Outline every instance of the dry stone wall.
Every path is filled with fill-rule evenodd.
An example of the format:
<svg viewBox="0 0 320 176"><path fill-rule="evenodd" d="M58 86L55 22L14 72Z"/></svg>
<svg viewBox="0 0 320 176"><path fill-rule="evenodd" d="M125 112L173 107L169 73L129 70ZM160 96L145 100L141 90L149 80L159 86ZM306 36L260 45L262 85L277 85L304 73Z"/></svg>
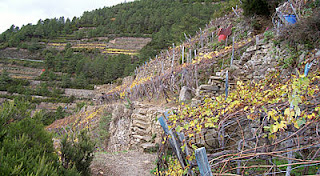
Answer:
<svg viewBox="0 0 320 176"><path fill-rule="evenodd" d="M115 152L119 151L135 149L142 150L147 150L156 147L156 143L160 143L162 131L159 123L156 118L163 113L164 113L165 109L160 107L156 107L152 105L147 105L136 102L134 102L131 108L129 108L123 104L113 105L111 109L112 117L112 121L109 128L110 138L108 142L107 150L111 152Z"/></svg>
<svg viewBox="0 0 320 176"><path fill-rule="evenodd" d="M40 57L40 53L33 53L25 49L9 48L4 49L0 50L0 57L3 58L10 58L27 59L33 59L38 60L36 59L41 59Z"/></svg>
<svg viewBox="0 0 320 176"><path fill-rule="evenodd" d="M72 96L72 95L76 97L85 98L92 98L96 95L94 95L94 91L92 90L76 89L65 89L65 95L68 96Z"/></svg>

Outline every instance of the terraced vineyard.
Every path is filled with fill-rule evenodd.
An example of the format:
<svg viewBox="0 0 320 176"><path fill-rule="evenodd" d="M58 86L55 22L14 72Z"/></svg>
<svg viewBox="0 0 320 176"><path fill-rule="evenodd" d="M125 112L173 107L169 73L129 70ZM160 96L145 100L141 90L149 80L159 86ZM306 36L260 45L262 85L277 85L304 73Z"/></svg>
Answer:
<svg viewBox="0 0 320 176"><path fill-rule="evenodd" d="M24 79L30 80L34 80L39 76L41 75L42 71L42 69L33 68L29 67L23 67L23 66L8 64L10 65L4 64L0 64L0 71L2 72L4 70L8 71L9 75L13 77L13 78Z"/></svg>
<svg viewBox="0 0 320 176"><path fill-rule="evenodd" d="M137 55L141 49L151 41L151 38L146 38L124 37L120 37L112 40L109 40L109 42L91 42L79 40L71 40L64 43L48 43L47 46L49 48L53 48L57 49L61 51L61 50L65 49L67 43L71 43L71 48L75 49L75 51L83 49L88 50L93 50L98 49L101 53L106 54L120 54L133 55Z"/></svg>

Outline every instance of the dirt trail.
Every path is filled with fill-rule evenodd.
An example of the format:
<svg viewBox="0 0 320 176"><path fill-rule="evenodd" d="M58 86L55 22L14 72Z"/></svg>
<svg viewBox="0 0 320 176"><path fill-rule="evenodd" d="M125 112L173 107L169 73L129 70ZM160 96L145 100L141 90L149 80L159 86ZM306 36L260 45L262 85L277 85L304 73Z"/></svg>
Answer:
<svg viewBox="0 0 320 176"><path fill-rule="evenodd" d="M130 151L126 152L122 152L110 154L111 153L96 153L96 154L91 166L92 174L94 176L146 176L153 175L149 172L156 167L155 166L154 162L156 159L156 154L144 153L136 151Z"/></svg>

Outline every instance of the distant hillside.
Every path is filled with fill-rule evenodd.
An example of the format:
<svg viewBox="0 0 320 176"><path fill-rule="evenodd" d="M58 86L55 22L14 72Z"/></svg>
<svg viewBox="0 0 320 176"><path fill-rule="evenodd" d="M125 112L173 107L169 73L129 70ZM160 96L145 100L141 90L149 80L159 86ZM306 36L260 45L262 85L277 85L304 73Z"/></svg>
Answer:
<svg viewBox="0 0 320 176"><path fill-rule="evenodd" d="M13 26L9 29L0 35L0 41L2 48L9 47L19 47L34 50L41 49L43 44L36 43L40 41L43 42L57 41L64 42L71 40L99 37L118 36L136 36L144 37L149 36L153 38L152 42L148 46L148 52L145 51L144 54L149 56L166 47L173 42L179 41L184 38L183 33L192 34L200 27L207 23L214 13L219 7L219 5L215 5L210 1L179 1L171 0L167 1L161 0L156 1L152 0L143 0L121 4L111 7L106 7L89 12L84 12L80 18L66 19L63 17L51 19L39 20L37 24L33 25L29 24L20 28Z"/></svg>
<svg viewBox="0 0 320 176"><path fill-rule="evenodd" d="M146 0L141 0L117 5L112 7L106 7L89 12L85 12L81 17L70 20L63 17L51 19L39 20L36 25L28 24L20 28L13 26L9 29L0 35L0 57L4 59L8 58L23 59L44 60L44 67L49 71L41 75L41 80L49 80L48 75L52 72L62 72L61 76L53 77L57 80L64 80L63 88L93 88L92 84L101 84L113 82L118 78L130 75L135 68L156 55L160 51L175 43L179 43L185 39L185 35L189 36L194 35L197 30L207 24L210 19L223 14L224 9L231 8L233 1L223 1L218 3L208 0L204 1ZM28 49L29 53L25 54Z"/></svg>

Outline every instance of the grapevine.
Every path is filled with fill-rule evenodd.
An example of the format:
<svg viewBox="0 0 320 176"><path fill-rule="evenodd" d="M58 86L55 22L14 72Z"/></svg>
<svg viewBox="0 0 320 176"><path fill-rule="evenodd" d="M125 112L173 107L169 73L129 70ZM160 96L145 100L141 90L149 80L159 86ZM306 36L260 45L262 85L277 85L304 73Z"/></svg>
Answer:
<svg viewBox="0 0 320 176"><path fill-rule="evenodd" d="M217 136L220 148L213 150L222 152L220 156L212 160L212 166L217 173L226 173L230 172L234 173L235 169L230 169L233 167L231 161L239 160L243 163L250 163L248 158L257 159L257 153L262 152L263 146L271 148L278 151L283 154L288 150L280 150L278 145L288 140L298 136L297 140L302 140L297 144L291 144L295 151L299 151L307 149L311 147L310 152L313 153L312 146L318 148L319 142L317 142L318 136L311 132L303 132L307 129L311 130L317 128L320 118L320 94L319 89L320 73L316 71L307 76L298 74L287 78L281 77L280 72L270 74L264 81L247 83L238 80L236 89L232 91L225 100L225 94L217 97L204 97L200 105L193 107L189 105L181 104L177 112L169 117L169 128L173 129L178 132L183 132L187 138L188 147L196 150L197 146L196 139L203 137L205 130L215 129L219 135L221 131L225 132L226 124L231 124L230 122L238 123L241 133L238 132L237 144L223 144L221 140L227 140L225 136ZM259 123L262 125L256 131L255 137L247 142L243 134L245 126L240 121L245 121L251 123ZM283 155L278 155L267 150L263 155L273 158L288 159L293 160L298 164L304 162L308 164L313 163L319 163L320 161L316 160L310 160L298 161L293 158L283 158ZM237 145L239 153L225 155L223 149L237 149ZM251 166L249 167L238 165L238 170L243 170L260 166ZM309 136L310 140L306 141L299 138L299 136ZM263 144L258 141L269 141L269 145ZM233 157L240 155L242 159ZM291 135L287 135L292 133L297 136ZM315 153L314 158L318 157Z"/></svg>

